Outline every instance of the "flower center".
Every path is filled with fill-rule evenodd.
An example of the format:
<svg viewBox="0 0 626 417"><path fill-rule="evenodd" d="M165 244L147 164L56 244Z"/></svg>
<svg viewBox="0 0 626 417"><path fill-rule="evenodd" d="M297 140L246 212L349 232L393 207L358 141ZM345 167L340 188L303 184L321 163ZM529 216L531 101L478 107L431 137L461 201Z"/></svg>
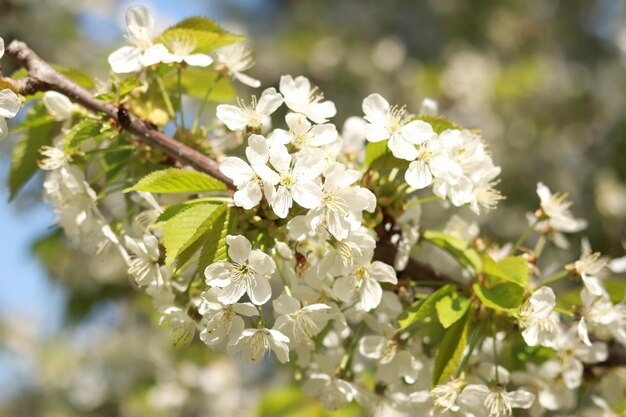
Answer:
<svg viewBox="0 0 626 417"><path fill-rule="evenodd" d="M507 392L501 387L496 387L487 396L484 402L485 407L489 410L489 417L498 417L511 415L512 411L511 400Z"/></svg>
<svg viewBox="0 0 626 417"><path fill-rule="evenodd" d="M281 176L280 180L280 184L288 188L292 187L295 184L296 180L293 176L289 174L284 174L286 175Z"/></svg>

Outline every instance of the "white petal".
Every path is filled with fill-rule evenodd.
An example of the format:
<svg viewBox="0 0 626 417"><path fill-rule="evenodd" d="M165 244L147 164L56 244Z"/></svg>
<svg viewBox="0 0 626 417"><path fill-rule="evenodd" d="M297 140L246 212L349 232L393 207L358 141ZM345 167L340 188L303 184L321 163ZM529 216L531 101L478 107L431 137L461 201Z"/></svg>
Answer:
<svg viewBox="0 0 626 417"><path fill-rule="evenodd" d="M145 50L140 57L140 63L145 67L157 64L157 63L166 62L170 54L166 47L162 44L159 43L152 46Z"/></svg>
<svg viewBox="0 0 626 417"><path fill-rule="evenodd" d="M335 141L338 137L338 133L335 125L331 124L324 124L320 125L316 125L311 129L310 134L314 137L310 144L313 146L323 146L331 143Z"/></svg>
<svg viewBox="0 0 626 417"><path fill-rule="evenodd" d="M5 48L5 46L4 41L2 37L0 37L0 58L2 58L4 54Z"/></svg>
<svg viewBox="0 0 626 417"><path fill-rule="evenodd" d="M277 191L273 199L272 203L272 207L276 215L281 218L286 218L288 214L289 210L292 206L293 202L291 194L288 189L284 186L280 186Z"/></svg>
<svg viewBox="0 0 626 417"><path fill-rule="evenodd" d="M251 244L248 239L243 236L239 235L229 235L225 238L228 245L229 245L228 252L229 257L235 262L241 264L248 260L251 250Z"/></svg>
<svg viewBox="0 0 626 417"><path fill-rule="evenodd" d="M301 206L305 208L310 209L317 207L321 204L323 196L321 188L318 184L312 181L298 181L292 188L293 199Z"/></svg>
<svg viewBox="0 0 626 417"><path fill-rule="evenodd" d="M217 297L220 302L227 305L235 303L241 298L246 291L246 287L242 285L234 285L232 282L227 285L223 287L221 291L219 292Z"/></svg>
<svg viewBox="0 0 626 417"><path fill-rule="evenodd" d="M2 89L0 92L0 117L7 118L12 118L16 115L19 110L20 106L20 99L12 90L8 89Z"/></svg>
<svg viewBox="0 0 626 417"><path fill-rule="evenodd" d="M310 105L307 114L306 112L307 117L316 123L324 123L330 118L334 117L337 111L334 103L330 101L325 101Z"/></svg>
<svg viewBox="0 0 626 417"><path fill-rule="evenodd" d="M340 300L345 302L349 302L354 293L355 289L354 284L354 280L348 277L339 277L335 282L332 290L335 297Z"/></svg>
<svg viewBox="0 0 626 417"><path fill-rule="evenodd" d="M420 160L412 161L405 174L405 179L408 184L412 187L416 189L422 189L426 187L432 183L433 179L432 175L428 166L426 163Z"/></svg>
<svg viewBox="0 0 626 417"><path fill-rule="evenodd" d="M209 55L205 54L198 53L196 54L191 54L184 58L184 61L188 64L192 66L205 67L210 65L213 61L213 60Z"/></svg>
<svg viewBox="0 0 626 417"><path fill-rule="evenodd" d="M251 251L248 258L250 267L260 276L264 277L270 275L275 272L276 266L272 258L268 255L258 249L256 249Z"/></svg>
<svg viewBox="0 0 626 417"><path fill-rule="evenodd" d="M300 302L296 299L290 296L283 293L283 294L273 301L273 306L275 311L280 314L292 314L296 312L300 309Z"/></svg>
<svg viewBox="0 0 626 417"><path fill-rule="evenodd" d="M263 136L255 134L249 137L248 142L248 146L246 149L246 156L251 164L252 166L259 165L264 165L268 162L270 154L269 148L267 142Z"/></svg>
<svg viewBox="0 0 626 417"><path fill-rule="evenodd" d="M239 107L231 105L218 105L216 110L216 114L217 118L221 120L230 130L234 131L238 131L242 130L246 127L247 123L243 112Z"/></svg>
<svg viewBox="0 0 626 417"><path fill-rule="evenodd" d="M402 126L400 130L400 134L403 138L409 142L417 145L436 138L436 135L431 125L421 120L414 120Z"/></svg>
<svg viewBox="0 0 626 417"><path fill-rule="evenodd" d="M271 295L271 286L269 282L266 278L258 278L251 282L250 287L248 291L248 295L252 303L258 305L263 305L270 299Z"/></svg>
<svg viewBox="0 0 626 417"><path fill-rule="evenodd" d="M140 71L143 67L140 61L140 58L142 53L140 49L132 46L126 46L118 49L109 55L108 59L111 69L114 73L127 73Z"/></svg>
<svg viewBox="0 0 626 417"><path fill-rule="evenodd" d="M275 169L282 174L289 172L291 164L292 158L287 149L284 145L276 145L272 147L270 158L270 161Z"/></svg>
<svg viewBox="0 0 626 417"><path fill-rule="evenodd" d="M127 9L125 17L126 19L126 26L128 34L135 40L141 40L150 39L153 37L155 25L154 20L146 7L142 6L134 6Z"/></svg>
<svg viewBox="0 0 626 417"><path fill-rule="evenodd" d="M226 157L221 163L219 168L222 173L233 180L233 183L238 186L250 180L254 173L251 167L245 162L241 159L236 157Z"/></svg>
<svg viewBox="0 0 626 417"><path fill-rule="evenodd" d="M377 124L386 126L388 122L390 110L390 104L379 94L375 93L370 95L363 100L362 107L366 120L373 124Z"/></svg>
<svg viewBox="0 0 626 417"><path fill-rule="evenodd" d="M72 113L73 105L71 101L64 95L54 91L47 91L44 95L42 100L48 112L53 116L55 120L60 121L67 120L71 117Z"/></svg>
<svg viewBox="0 0 626 417"><path fill-rule="evenodd" d="M243 84L253 88L257 88L261 86L261 82L260 81L240 72L236 72L232 75Z"/></svg>
<svg viewBox="0 0 626 417"><path fill-rule="evenodd" d="M272 147L279 144L284 145L290 143L293 139L292 135L288 132L282 129L276 129L270 133L267 140L270 147Z"/></svg>
<svg viewBox="0 0 626 417"><path fill-rule="evenodd" d="M268 116L275 112L282 104L284 100L281 94L277 93L274 88L269 88L264 90L260 98L256 107L257 112L263 115Z"/></svg>
<svg viewBox="0 0 626 417"><path fill-rule="evenodd" d="M383 355L385 349L387 345L387 341L384 337L375 335L377 336L366 336L362 337L359 343L359 352L364 356L371 359L380 359Z"/></svg>
<svg viewBox="0 0 626 417"><path fill-rule="evenodd" d="M369 311L375 308L379 305L382 298L382 289L379 283L375 279L371 278L366 278L363 282L361 290L360 299L362 305L363 311Z"/></svg>
<svg viewBox="0 0 626 417"><path fill-rule="evenodd" d="M590 293L597 296L602 296L605 292L605 290L599 279L597 277L589 276L583 273L582 278L584 285Z"/></svg>
<svg viewBox="0 0 626 417"><path fill-rule="evenodd" d="M511 401L511 406L514 408L520 408L527 409L531 407L533 403L535 398L533 394L529 392L522 390L517 390L509 393Z"/></svg>
<svg viewBox="0 0 626 417"><path fill-rule="evenodd" d="M393 135L389 140L388 144L389 148L394 156L399 159L404 159L409 161L413 161L418 157L419 153L413 144L407 141L402 137L398 135Z"/></svg>
<svg viewBox="0 0 626 417"><path fill-rule="evenodd" d="M272 350L280 363L285 363L289 361L289 350L288 346L289 340L285 335L278 331L274 329L267 329L270 334L269 343Z"/></svg>
<svg viewBox="0 0 626 417"><path fill-rule="evenodd" d="M375 279L379 282L383 282L395 284L397 283L397 278L396 273L393 267L389 265L379 261L375 261L371 264L369 272L371 277Z"/></svg>
<svg viewBox="0 0 626 417"><path fill-rule="evenodd" d="M258 205L261 200L263 194L259 185L257 181L249 181L242 186L234 193L233 198L235 205L244 209L249 210Z"/></svg>

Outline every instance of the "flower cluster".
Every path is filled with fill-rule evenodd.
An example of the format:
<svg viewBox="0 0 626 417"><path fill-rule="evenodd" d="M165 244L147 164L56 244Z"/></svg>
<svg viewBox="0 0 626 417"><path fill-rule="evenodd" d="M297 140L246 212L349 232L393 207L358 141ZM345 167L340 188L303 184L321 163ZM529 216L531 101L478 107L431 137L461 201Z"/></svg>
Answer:
<svg viewBox="0 0 626 417"><path fill-rule="evenodd" d="M197 332L202 343L254 363L272 355L279 363L296 363L306 393L317 397L332 410L354 401L383 415L390 409L412 414L498 417L511 415L517 407L538 413L576 408L576 394L593 365L607 360L609 340L626 345L626 304L609 291L607 273L626 273L625 260L604 258L584 242L581 258L544 277L542 250L550 239L558 249L568 245L565 233L579 233L587 224L573 216L566 194L553 194L541 182L537 187L540 207L529 217L530 225L515 244L488 244L477 225L451 213L446 229L431 229L420 207L431 200L480 213L481 209L494 209L502 197L495 188L499 171L478 131L461 128L435 113L436 104L426 100L423 115L409 116L404 107L392 107L380 94L370 94L362 103L364 117L350 116L341 130L331 122L338 110L307 77L283 75L277 85L263 90L259 97L216 105L216 118L201 129L187 129L184 123L183 89L177 86L178 108L169 103L171 123L175 125L177 145L190 144L211 153L220 164L214 179L186 169L160 167L179 164L137 144L136 138L101 117L80 113L72 102L57 93L47 93L42 101L62 133L53 146L43 148L40 167L46 171L45 196L58 213L58 223L73 240L96 253L111 245L120 253L135 284L151 295L161 320L173 329L176 343L191 342ZM253 66L249 53L240 42L212 51L198 51L192 37L165 46L154 33L154 21L144 7L133 7L127 13L127 38L132 45L118 49L109 58L113 72L143 74L148 85L126 102L131 111L137 100L150 100L156 90L150 83L157 83L165 103L170 95L158 74L175 68L179 76L190 66L199 66L216 80L224 75L256 88L260 82L243 73ZM131 166L120 180L117 172L97 170L115 158L95 159L115 146L118 154L132 148L133 158L143 159L139 169L131 158L121 161ZM570 305L550 285L567 276L581 282L580 302ZM120 188L127 188L122 211L105 210L102 195L121 197ZM95 135L76 145L78 132L93 123ZM533 250L524 246L533 232L538 242ZM595 403L610 407L594 390ZM197 124L213 84L205 94ZM139 180L135 167L148 174ZM70 127L81 118L81 130Z"/></svg>

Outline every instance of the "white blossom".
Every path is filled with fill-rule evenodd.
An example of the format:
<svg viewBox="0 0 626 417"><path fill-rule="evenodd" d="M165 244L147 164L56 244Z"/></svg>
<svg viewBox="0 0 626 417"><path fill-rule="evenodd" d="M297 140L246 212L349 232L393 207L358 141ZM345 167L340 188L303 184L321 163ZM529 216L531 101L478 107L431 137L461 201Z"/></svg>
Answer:
<svg viewBox="0 0 626 417"><path fill-rule="evenodd" d="M5 139L8 135L8 127L6 121L7 118L11 119L16 115L20 108L21 103L19 98L11 89L4 89L0 90L0 140ZM0 37L0 59L4 54L4 40Z"/></svg>
<svg viewBox="0 0 626 417"><path fill-rule="evenodd" d="M270 142L284 145L291 144L298 149L310 147L319 147L327 145L333 142L337 139L338 135L335 125L329 123L312 125L303 114L297 113L289 113L285 118L289 131L281 129L277 129L267 138Z"/></svg>
<svg viewBox="0 0 626 417"><path fill-rule="evenodd" d="M128 272L139 286L145 286L153 282L159 283L163 283L163 279L159 263L159 254L158 239L154 236L150 234L146 234L140 239L135 239L129 236L124 236L124 244L131 253L130 258L130 264Z"/></svg>
<svg viewBox="0 0 626 417"><path fill-rule="evenodd" d="M279 175L267 166L270 156L270 151L266 140L260 135L251 135L248 140L248 146L245 153L250 164L237 157L226 157L221 163L219 168L222 173L233 180L233 184L238 188L233 197L235 204L246 209L250 209L258 205L261 200L264 192L268 201L273 201L275 192L274 185L278 183L280 179Z"/></svg>
<svg viewBox="0 0 626 417"><path fill-rule="evenodd" d="M404 108L391 107L387 101L379 94L372 94L365 98L362 105L365 119L368 123L366 127L366 137L369 142L377 142L388 139L388 146L392 153L396 158L405 159L411 161L417 158L419 154L416 146L436 138L436 134L433 130L431 125L421 120L412 120L403 118L405 112Z"/></svg>
<svg viewBox="0 0 626 417"><path fill-rule="evenodd" d="M217 69L226 71L228 74L242 83L250 87L257 88L261 86L261 82L243 73L254 66L254 60L252 59L251 52L243 43L236 43L235 44L224 46L215 51L216 57L216 61L218 64Z"/></svg>
<svg viewBox="0 0 626 417"><path fill-rule="evenodd" d="M224 304L218 300L219 289L213 288L201 294L201 300L197 311L204 317L201 326L200 339L209 346L213 346L227 343L231 348L235 344L245 328L245 324L242 316L251 317L259 314L253 304L249 303L242 303Z"/></svg>
<svg viewBox="0 0 626 417"><path fill-rule="evenodd" d="M71 118L74 107L73 103L64 95L54 91L48 91L44 93L42 100L48 112L52 115L55 120L60 121L65 121Z"/></svg>
<svg viewBox="0 0 626 417"><path fill-rule="evenodd" d="M118 73L128 73L141 71L145 67L156 64L168 58L170 54L166 47L162 44L153 42L156 35L155 23L153 18L144 6L133 6L128 9L126 13L126 32L125 36L127 40L131 45L122 47L118 49L109 55L108 60L113 72Z"/></svg>
<svg viewBox="0 0 626 417"><path fill-rule="evenodd" d="M239 352L243 361L254 363L262 359L267 352L271 350L276 356L280 363L285 363L289 361L289 338L279 331L274 329L264 329L266 328L254 329L250 328L244 330L239 337L232 349L232 353Z"/></svg>
<svg viewBox="0 0 626 417"><path fill-rule="evenodd" d="M190 66L206 67L213 63L213 59L209 55L202 53L194 53L197 46L196 42L190 37L180 36L168 42L168 46L171 51L172 52L163 57L162 62L167 63L184 63Z"/></svg>
<svg viewBox="0 0 626 417"><path fill-rule="evenodd" d="M283 103L283 97L273 88L265 89L257 103L256 96L252 96L252 103L249 107L242 101L238 99L238 106L224 104L218 105L216 115L231 131L241 131L248 128L254 131L261 131L263 127L270 125L270 115L276 111Z"/></svg>
<svg viewBox="0 0 626 417"><path fill-rule="evenodd" d="M280 91L285 99L285 103L292 111L303 114L312 121L316 123L324 123L330 118L334 117L336 113L335 105L330 101L323 101L324 97L316 88L312 88L309 80L305 77L299 76L294 79L291 75L282 75L280 81Z"/></svg>
<svg viewBox="0 0 626 417"><path fill-rule="evenodd" d="M231 261L218 261L208 266L205 270L206 283L211 286L222 288L216 299L225 304L232 304L238 301L246 293L252 302L257 305L265 304L271 296L271 288L268 278L277 268L271 257L257 249L252 250L250 242L243 236L229 236L225 237L228 245L228 254Z"/></svg>
<svg viewBox="0 0 626 417"><path fill-rule="evenodd" d="M534 395L528 391L520 390L509 392L501 385L496 385L491 388L481 384L469 384L463 390L461 394L461 400L464 405L470 408L475 417L498 417L511 416L513 408L520 408L527 409L531 407L534 401Z"/></svg>
<svg viewBox="0 0 626 417"><path fill-rule="evenodd" d="M550 347L554 346L555 341L558 334L558 316L554 311L556 304L556 298L553 290L549 287L542 287L536 291L532 295L525 303L520 310L519 315L519 323L523 330L522 335L527 345L532 346L540 345Z"/></svg>

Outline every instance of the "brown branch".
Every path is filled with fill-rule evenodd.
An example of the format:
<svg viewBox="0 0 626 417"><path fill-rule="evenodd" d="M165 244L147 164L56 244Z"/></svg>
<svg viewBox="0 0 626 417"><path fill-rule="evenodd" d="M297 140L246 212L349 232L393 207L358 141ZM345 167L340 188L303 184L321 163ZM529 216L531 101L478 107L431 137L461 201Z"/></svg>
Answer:
<svg viewBox="0 0 626 417"><path fill-rule="evenodd" d="M23 42L14 39L6 49L6 54L15 60L28 71L28 77L24 79L15 81L15 90L24 95L31 95L40 91L57 91L94 113L102 113L119 122L121 126L147 144L161 150L169 156L179 161L226 183L229 188L234 188L231 180L220 172L218 163L212 159L185 145L155 129L137 117L130 115L130 121L120 121L118 116L119 108L111 103L95 99L89 91L72 82L42 59Z"/></svg>

